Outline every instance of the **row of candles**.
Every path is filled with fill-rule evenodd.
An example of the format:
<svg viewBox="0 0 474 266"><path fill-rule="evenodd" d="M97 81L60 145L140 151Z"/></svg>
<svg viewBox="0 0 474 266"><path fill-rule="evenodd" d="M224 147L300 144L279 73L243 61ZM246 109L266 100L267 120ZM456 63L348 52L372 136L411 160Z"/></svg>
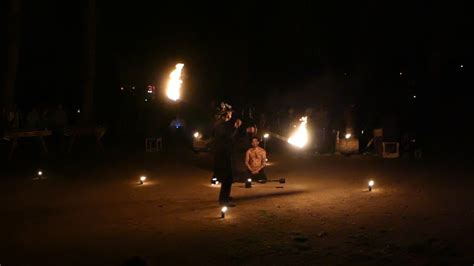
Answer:
<svg viewBox="0 0 474 266"><path fill-rule="evenodd" d="M228 207L227 206L223 206L221 209L221 218L225 218L225 214L227 213L228 209ZM372 180L371 179L368 183L368 190L371 191L372 191L375 184L376 183ZM251 180L250 178L246 180L245 185L246 188L251 188L252 186L252 178ZM147 179L147 177L145 176L140 176L139 181L139 185L143 185ZM44 177L43 173L44 174L42 170L38 170L37 175L39 179L40 179ZM218 182L217 178L212 178L211 183L213 185L215 185L219 184L219 180Z"/></svg>

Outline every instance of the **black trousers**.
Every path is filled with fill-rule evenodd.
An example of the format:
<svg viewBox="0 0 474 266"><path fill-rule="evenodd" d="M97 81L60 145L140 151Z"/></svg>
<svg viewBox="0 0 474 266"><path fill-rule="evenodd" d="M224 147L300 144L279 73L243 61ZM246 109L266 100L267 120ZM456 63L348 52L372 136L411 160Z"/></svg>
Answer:
<svg viewBox="0 0 474 266"><path fill-rule="evenodd" d="M249 170L249 175L253 182L254 181L262 181L266 182L267 180L266 173L265 175L264 169L262 169L256 174L252 174Z"/></svg>
<svg viewBox="0 0 474 266"><path fill-rule="evenodd" d="M221 182L221 186L219 196L219 202L221 203L225 203L230 201L230 196L233 179L231 175L228 177L224 177Z"/></svg>
<svg viewBox="0 0 474 266"><path fill-rule="evenodd" d="M230 197L231 189L233 181L233 176L232 157L225 153L216 153L214 163L215 163L214 168L214 177L218 179L221 185L219 196L219 202L224 203L229 201Z"/></svg>

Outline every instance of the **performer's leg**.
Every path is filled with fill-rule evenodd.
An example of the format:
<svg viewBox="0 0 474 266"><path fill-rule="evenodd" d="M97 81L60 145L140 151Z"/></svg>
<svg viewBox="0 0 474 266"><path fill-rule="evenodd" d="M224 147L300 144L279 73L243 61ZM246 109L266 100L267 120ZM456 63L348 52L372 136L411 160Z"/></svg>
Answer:
<svg viewBox="0 0 474 266"><path fill-rule="evenodd" d="M263 183L267 182L267 178L265 173L263 169L262 169L259 171L260 172L256 174L255 177L257 181Z"/></svg>
<svg viewBox="0 0 474 266"><path fill-rule="evenodd" d="M221 187L219 197L219 202L221 203L225 203L229 202L230 198L231 189L232 183L232 176L227 176L229 177L223 178L221 185Z"/></svg>

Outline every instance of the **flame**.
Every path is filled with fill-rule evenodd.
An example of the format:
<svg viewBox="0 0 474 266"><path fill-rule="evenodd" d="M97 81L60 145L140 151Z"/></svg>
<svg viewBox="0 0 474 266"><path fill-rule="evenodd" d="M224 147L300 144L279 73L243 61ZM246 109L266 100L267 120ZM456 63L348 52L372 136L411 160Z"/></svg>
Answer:
<svg viewBox="0 0 474 266"><path fill-rule="evenodd" d="M170 73L169 80L167 85L167 89L166 93L168 98L174 101L177 101L180 97L180 89L182 84L181 75L182 68L184 67L184 64L180 63L179 62L176 66L175 70L174 70Z"/></svg>
<svg viewBox="0 0 474 266"><path fill-rule="evenodd" d="M289 143L300 148L302 148L307 144L308 140L308 134L306 126L307 122L307 117L305 116L300 119L301 122L299 126L288 140L288 144Z"/></svg>

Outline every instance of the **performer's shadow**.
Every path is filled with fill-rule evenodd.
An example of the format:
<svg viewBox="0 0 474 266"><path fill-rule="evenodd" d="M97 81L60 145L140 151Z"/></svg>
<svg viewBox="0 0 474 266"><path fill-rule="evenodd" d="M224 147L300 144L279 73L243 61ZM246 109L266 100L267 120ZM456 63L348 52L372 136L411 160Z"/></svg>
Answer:
<svg viewBox="0 0 474 266"><path fill-rule="evenodd" d="M282 191L274 193L261 193L253 195L240 196L233 199L236 203L250 201L262 199L266 199L282 197L297 195L302 194L308 192L303 190L300 190L296 191Z"/></svg>
<svg viewBox="0 0 474 266"><path fill-rule="evenodd" d="M268 185L268 183L265 185L257 185L259 190L262 189L268 190L269 189L283 189L286 188L282 185L275 185L277 186L272 185ZM245 185L233 185L233 187L240 188L246 188ZM254 185L253 183L252 188L254 188L255 184Z"/></svg>

